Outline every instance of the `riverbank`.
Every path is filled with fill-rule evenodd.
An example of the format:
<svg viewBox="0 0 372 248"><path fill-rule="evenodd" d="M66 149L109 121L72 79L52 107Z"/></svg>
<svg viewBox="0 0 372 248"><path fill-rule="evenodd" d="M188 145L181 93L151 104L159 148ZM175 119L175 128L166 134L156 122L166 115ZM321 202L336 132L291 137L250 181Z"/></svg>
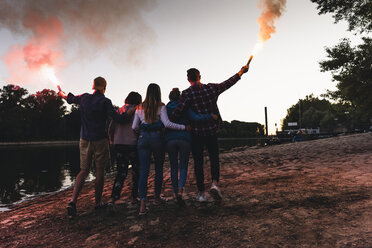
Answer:
<svg viewBox="0 0 372 248"><path fill-rule="evenodd" d="M152 205L153 185L153 173L150 177L150 211L146 217L137 217L138 207L129 203L130 176L125 184L122 200L115 214L111 215L104 211L98 212L93 210L94 194L93 183L86 184L78 203L78 216L72 220L66 217L65 207L71 194L71 189L23 203L11 210L0 214L0 247L60 247L64 246L77 247L241 247L372 247L372 241L372 140L372 133L365 133L303 142L264 147L248 147L236 148L220 156L221 166L221 186L224 198L221 204L213 202L210 197L206 205L194 201L196 188L191 160L187 185L186 208L179 208L171 199L171 191L169 169L164 170L164 195L169 199L164 205L156 206ZM104 190L104 199L109 199L113 178L107 178ZM209 166L206 166L206 182L209 182Z"/></svg>

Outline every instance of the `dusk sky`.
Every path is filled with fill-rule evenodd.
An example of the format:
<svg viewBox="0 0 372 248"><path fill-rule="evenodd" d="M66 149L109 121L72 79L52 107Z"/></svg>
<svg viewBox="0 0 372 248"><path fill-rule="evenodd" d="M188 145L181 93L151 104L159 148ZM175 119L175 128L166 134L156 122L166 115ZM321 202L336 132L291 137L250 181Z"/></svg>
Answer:
<svg viewBox="0 0 372 248"><path fill-rule="evenodd" d="M155 1L141 1L133 12L127 10L127 17L117 18L109 12L101 21L109 20L113 28L104 27L107 32L103 39L93 31L100 22L88 24L92 33L84 39L80 37L78 19L68 19L56 10L52 10L47 14L59 16L63 26L62 40L59 51L64 54L63 63L59 64L56 74L64 91L76 94L91 92L92 80L98 76L104 76L108 83L106 96L112 100L113 104L121 106L129 91L138 91L144 99L148 83L157 83L161 86L163 102L167 103L170 90L176 86L182 90L189 86L185 71L193 66L201 71L202 83L219 83L227 79L239 70L247 61L257 40L259 28L257 20L262 10L257 7L257 0L191 0L187 1L175 0L159 0ZM235 120L264 123L264 106L268 107L269 134L275 132L275 123L280 127L287 110L300 99L312 93L317 96L335 88L335 82L331 82L331 74L320 72L318 62L326 58L325 47L336 45L342 37L350 37L355 44L359 41L348 31L345 23L334 24L334 19L329 15L317 15L316 5L307 0L288 0L285 12L276 23L276 33L265 43L263 48L253 59L249 72L245 74L239 82L219 97L218 105L223 119L227 121ZM21 85L31 93L47 88L57 90L55 85L40 75L23 73L20 67L18 77L11 74L4 61L12 46L25 44L30 37L31 32L22 32L0 25L0 54L3 58L0 63L1 87L9 83ZM89 37L97 40L93 42Z"/></svg>

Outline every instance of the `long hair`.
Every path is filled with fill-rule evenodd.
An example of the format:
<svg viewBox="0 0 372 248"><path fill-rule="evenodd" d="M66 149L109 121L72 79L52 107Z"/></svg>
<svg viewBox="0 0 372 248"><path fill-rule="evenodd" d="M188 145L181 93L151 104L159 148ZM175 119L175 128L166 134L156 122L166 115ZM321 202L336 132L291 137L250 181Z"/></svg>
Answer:
<svg viewBox="0 0 372 248"><path fill-rule="evenodd" d="M143 103L142 104L142 108L144 112L145 117L145 121L150 124L156 122L158 119L158 111L159 107L163 105L162 101L161 100L161 91L159 85L152 83L147 87L146 97Z"/></svg>

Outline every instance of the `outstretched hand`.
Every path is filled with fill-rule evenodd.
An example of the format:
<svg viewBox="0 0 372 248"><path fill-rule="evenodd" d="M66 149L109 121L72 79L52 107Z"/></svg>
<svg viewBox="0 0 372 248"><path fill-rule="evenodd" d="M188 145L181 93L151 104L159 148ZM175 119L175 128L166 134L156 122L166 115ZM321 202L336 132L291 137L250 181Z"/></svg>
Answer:
<svg viewBox="0 0 372 248"><path fill-rule="evenodd" d="M245 65L245 67L244 65L238 73L240 77L241 76L249 70L249 65Z"/></svg>

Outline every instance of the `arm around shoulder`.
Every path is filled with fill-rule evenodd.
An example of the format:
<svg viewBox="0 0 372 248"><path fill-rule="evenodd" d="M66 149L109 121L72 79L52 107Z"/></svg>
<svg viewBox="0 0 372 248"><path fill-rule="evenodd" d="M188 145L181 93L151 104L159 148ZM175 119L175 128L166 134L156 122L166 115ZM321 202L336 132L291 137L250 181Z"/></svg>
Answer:
<svg viewBox="0 0 372 248"><path fill-rule="evenodd" d="M134 130L138 130L139 128L140 121L138 110L137 110L134 115L134 119L132 125L132 129Z"/></svg>
<svg viewBox="0 0 372 248"><path fill-rule="evenodd" d="M178 130L185 130L185 125L183 125L171 122L168 117L166 107L162 105L161 110L160 118L166 128Z"/></svg>

